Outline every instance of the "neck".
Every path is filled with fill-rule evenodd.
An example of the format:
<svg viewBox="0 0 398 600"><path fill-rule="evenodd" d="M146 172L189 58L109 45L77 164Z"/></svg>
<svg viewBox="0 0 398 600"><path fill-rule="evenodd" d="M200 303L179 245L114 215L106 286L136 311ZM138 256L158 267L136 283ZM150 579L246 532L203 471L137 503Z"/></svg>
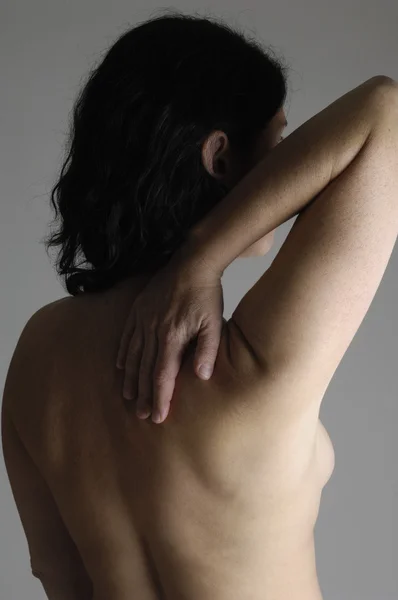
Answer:
<svg viewBox="0 0 398 600"><path fill-rule="evenodd" d="M114 290L117 290L129 292L138 292L148 283L150 279L154 276L155 272L149 274L137 275L129 276L121 280L111 288Z"/></svg>

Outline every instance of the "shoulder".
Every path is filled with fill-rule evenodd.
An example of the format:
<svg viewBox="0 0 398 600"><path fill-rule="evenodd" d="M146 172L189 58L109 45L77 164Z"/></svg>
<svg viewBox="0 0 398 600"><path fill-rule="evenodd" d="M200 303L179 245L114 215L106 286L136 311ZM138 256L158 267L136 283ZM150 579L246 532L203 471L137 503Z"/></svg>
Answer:
<svg viewBox="0 0 398 600"><path fill-rule="evenodd" d="M51 329L60 318L63 315L70 305L71 297L64 297L62 298L51 302L41 307L32 314L23 327L17 343L17 348L22 346L30 341L32 337L38 336L42 340L44 336L42 335L43 329L47 330Z"/></svg>
<svg viewBox="0 0 398 600"><path fill-rule="evenodd" d="M61 305L65 306L66 297L43 306L34 312L23 326L13 350L7 372L3 397L3 406L10 408L15 407L20 404L23 399L30 396L31 391L37 383L44 380L44 375L48 372L54 352L54 343L57 337L57 331L60 318Z"/></svg>
<svg viewBox="0 0 398 600"><path fill-rule="evenodd" d="M35 344L40 344L40 348L47 348L61 337L63 331L67 331L69 327L68 320L74 319L76 301L74 297L67 296L46 304L34 312L23 328L18 341L17 348L30 347Z"/></svg>

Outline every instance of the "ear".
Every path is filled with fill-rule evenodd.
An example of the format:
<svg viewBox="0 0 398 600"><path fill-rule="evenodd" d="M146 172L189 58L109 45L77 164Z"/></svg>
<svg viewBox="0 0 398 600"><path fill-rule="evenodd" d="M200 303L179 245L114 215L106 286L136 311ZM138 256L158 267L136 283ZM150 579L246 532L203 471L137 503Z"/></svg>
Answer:
<svg viewBox="0 0 398 600"><path fill-rule="evenodd" d="M232 173L232 164L229 140L225 132L219 130L215 130L207 137L202 147L202 162L205 168L210 175L218 179L228 179Z"/></svg>

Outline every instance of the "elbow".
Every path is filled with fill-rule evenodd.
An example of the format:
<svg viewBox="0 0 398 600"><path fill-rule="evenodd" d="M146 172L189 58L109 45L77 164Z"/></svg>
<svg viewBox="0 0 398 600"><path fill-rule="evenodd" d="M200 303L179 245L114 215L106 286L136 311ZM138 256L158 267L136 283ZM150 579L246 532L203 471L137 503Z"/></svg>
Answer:
<svg viewBox="0 0 398 600"><path fill-rule="evenodd" d="M398 82L392 78L388 76L384 75L378 75L371 78L370 78L369 82L371 81L375 83L376 86L387 87L391 87L395 88L398 87Z"/></svg>

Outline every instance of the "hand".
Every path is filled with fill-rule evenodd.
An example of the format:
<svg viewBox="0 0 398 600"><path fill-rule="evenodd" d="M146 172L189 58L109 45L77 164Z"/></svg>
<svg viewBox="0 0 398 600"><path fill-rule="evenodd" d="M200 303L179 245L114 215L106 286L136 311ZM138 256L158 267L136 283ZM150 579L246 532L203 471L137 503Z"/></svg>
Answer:
<svg viewBox="0 0 398 600"><path fill-rule="evenodd" d="M195 373L203 379L210 379L213 370L221 337L223 314L223 295L221 283L221 276L208 269L200 269L198 265L187 266L171 260L168 265L156 273L133 303L121 340L117 360L117 368L125 368L123 395L126 399L136 400L137 417L146 418L152 414L152 420L157 423L163 422L167 417L174 388L184 352L188 344L197 337L194 365Z"/></svg>

